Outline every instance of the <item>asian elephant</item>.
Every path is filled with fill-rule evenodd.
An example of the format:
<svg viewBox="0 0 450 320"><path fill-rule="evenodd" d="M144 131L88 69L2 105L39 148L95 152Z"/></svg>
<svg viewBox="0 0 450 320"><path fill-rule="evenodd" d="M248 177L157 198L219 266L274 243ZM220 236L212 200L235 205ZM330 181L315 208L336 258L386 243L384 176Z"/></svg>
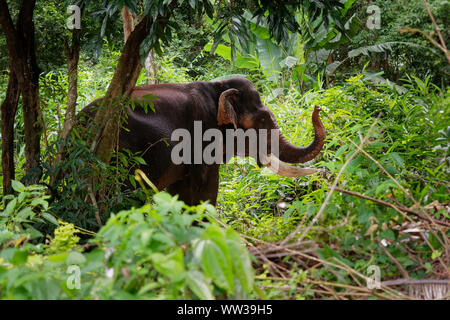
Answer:
<svg viewBox="0 0 450 320"><path fill-rule="evenodd" d="M262 103L260 96L251 82L244 78L234 78L223 81L209 82L198 82L183 84L161 84L136 86L131 95L134 106L128 108L129 114L126 122L120 132L119 139L119 149L127 148L134 153L138 153L147 163L139 167L160 190L165 189L173 195L178 194L180 199L191 206L207 199L215 206L219 184L219 163L210 163L194 161L190 163L178 163L172 159L172 151L179 142L172 140L174 131L180 129L191 134L196 139L194 130L200 130L202 135L209 129L215 129L226 136L221 143L226 144L227 140L225 131L231 129L245 133L251 129L258 133L265 128L268 135L266 149L263 153L256 144L257 163L261 166L265 166L283 176L302 176L316 172L312 169L295 167L287 164L307 162L317 156L323 147L325 136L325 129L319 117L320 107L315 106L312 117L315 134L314 140L307 147L298 147L288 142L280 132L274 115L269 108ZM91 114L96 107L96 100L80 112ZM278 143L278 154L272 154L271 140ZM191 141L193 154L182 156L194 158L197 150L193 145L196 141ZM143 101L151 99L153 106L145 108ZM244 155L249 155L249 144L246 139ZM209 142L201 141L201 152ZM219 154L226 162L229 158Z"/></svg>

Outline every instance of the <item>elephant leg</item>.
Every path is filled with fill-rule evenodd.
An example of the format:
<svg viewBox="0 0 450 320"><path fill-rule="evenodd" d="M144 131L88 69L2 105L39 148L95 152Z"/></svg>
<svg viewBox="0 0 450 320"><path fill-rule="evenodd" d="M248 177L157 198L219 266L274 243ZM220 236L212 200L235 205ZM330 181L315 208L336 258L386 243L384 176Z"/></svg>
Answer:
<svg viewBox="0 0 450 320"><path fill-rule="evenodd" d="M209 200L210 204L215 206L217 198L218 193L219 181L219 164L210 165L206 166L207 170L204 174L203 179L203 183L202 189L195 185L190 188L193 188L192 197L193 203L198 204L202 201L206 201Z"/></svg>
<svg viewBox="0 0 450 320"><path fill-rule="evenodd" d="M184 178L186 179L180 180L168 186L166 189L171 195L178 195L179 200L183 200L186 204L191 205L191 191L189 187L188 178L189 177Z"/></svg>
<svg viewBox="0 0 450 320"><path fill-rule="evenodd" d="M219 165L205 165L201 166L197 166L191 170L189 175L182 180L170 185L167 189L168 192L173 195L178 194L180 199L189 205L195 205L200 204L201 201L209 201L212 205L216 205L219 181Z"/></svg>

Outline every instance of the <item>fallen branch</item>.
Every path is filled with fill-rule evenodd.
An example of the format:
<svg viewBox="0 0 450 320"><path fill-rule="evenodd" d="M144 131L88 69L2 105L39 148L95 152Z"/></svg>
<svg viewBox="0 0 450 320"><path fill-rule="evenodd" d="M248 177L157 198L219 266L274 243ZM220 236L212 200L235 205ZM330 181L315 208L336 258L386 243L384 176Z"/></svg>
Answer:
<svg viewBox="0 0 450 320"><path fill-rule="evenodd" d="M386 286L403 285L413 285L428 284L449 285L450 287L450 280L446 280L426 279L395 279L397 280L392 280L382 281L381 284Z"/></svg>
<svg viewBox="0 0 450 320"><path fill-rule="evenodd" d="M354 196L367 200L395 209L397 209L401 211L413 214L422 219L434 223L447 227L450 227L450 223L443 221L438 220L434 220L430 217L421 214L411 209L405 207L397 206L391 203L364 195L351 191L339 188L340 187L335 187L334 190L335 190L342 193Z"/></svg>
<svg viewBox="0 0 450 320"><path fill-rule="evenodd" d="M391 254L379 240L378 241L379 246L383 251L394 263L405 278L409 279L410 277L407 271L406 270L396 258L391 255Z"/></svg>

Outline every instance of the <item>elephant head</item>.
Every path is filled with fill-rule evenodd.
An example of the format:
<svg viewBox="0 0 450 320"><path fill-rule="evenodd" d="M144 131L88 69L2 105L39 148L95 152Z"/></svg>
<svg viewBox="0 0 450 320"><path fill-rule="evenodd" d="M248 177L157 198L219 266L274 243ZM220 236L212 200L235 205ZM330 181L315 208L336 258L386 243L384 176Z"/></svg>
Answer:
<svg viewBox="0 0 450 320"><path fill-rule="evenodd" d="M218 83L221 92L218 104L218 108L217 119L219 126L231 128L245 131L253 129L257 132L264 130L267 134L267 144L266 149L263 153L259 145L253 146L257 151L257 162L259 166L264 165L276 173L283 176L294 177L303 176L316 172L316 169L306 168L301 168L288 165L288 163L304 163L316 157L322 149L326 135L324 127L319 117L320 107L315 106L312 116L312 121L315 133L314 139L307 147L298 147L290 143L281 133L274 115L272 111L266 106L262 102L259 94L251 82L244 78L233 78ZM246 143L244 156L252 155L250 151L251 146ZM275 141L278 145L278 155L273 145Z"/></svg>

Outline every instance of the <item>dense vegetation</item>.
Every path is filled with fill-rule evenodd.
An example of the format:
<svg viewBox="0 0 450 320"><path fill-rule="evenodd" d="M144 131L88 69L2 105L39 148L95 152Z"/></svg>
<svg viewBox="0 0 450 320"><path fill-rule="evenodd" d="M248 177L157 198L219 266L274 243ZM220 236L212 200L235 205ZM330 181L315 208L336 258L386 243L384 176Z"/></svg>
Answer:
<svg viewBox="0 0 450 320"><path fill-rule="evenodd" d="M252 158L235 158L221 167L218 207L205 203L191 208L164 191L157 191L142 172L129 172L128 166L144 161L137 154L115 152L110 162L91 152L82 127L75 127L66 140L61 138L70 99L71 75L66 69L71 57L61 54L77 35L64 29L66 1L37 1L35 12L37 62L40 69L38 82L42 129L40 144L41 177L35 178L27 160L24 98L20 99L14 121L14 176L9 190L1 188L0 219L0 298L9 299L369 299L449 298L450 258L450 167L450 117L449 63L446 54L419 33L400 33L399 28L419 28L425 32L436 31L422 0L400 1L346 1L337 12L333 10L326 14L308 11L317 1L301 1L294 11L300 30L284 21L288 27L273 22L279 11L263 7L262 19L255 18L259 10L236 0L228 34L221 29L228 0L208 6L209 1L182 1L169 15L178 24L171 36L158 29L144 41L143 57L152 49L152 70L141 69L135 83L211 81L238 75L249 78L258 89L264 102L273 111L284 134L296 145L307 145L311 139L312 127L310 117L313 105L320 105L327 136L321 155L308 165L321 169L321 173L301 178L283 178L257 166ZM83 14L76 110L107 94L124 49L119 5L114 13L105 4L100 14L92 17ZM5 101L11 72L5 38L0 32L0 101ZM448 44L449 1L429 1L432 14ZM381 8L381 29L367 29L367 6L373 4ZM93 188L101 195L99 203L92 203L89 177L101 173L102 179ZM14 14L20 9L18 1L6 1ZM61 161L55 161L63 148L66 155ZM98 5L88 1L85 10Z"/></svg>

